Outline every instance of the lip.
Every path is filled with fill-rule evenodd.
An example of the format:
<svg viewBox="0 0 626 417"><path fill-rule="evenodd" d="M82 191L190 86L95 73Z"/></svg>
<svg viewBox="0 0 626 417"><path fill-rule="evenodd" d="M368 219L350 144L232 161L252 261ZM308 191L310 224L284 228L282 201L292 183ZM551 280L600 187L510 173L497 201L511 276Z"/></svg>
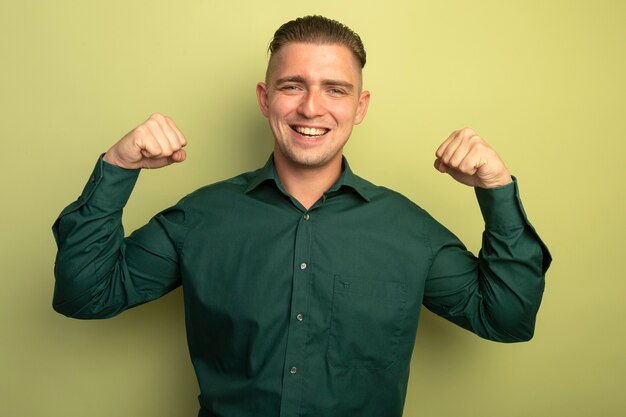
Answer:
<svg viewBox="0 0 626 417"><path fill-rule="evenodd" d="M321 126L317 126L301 124L289 124L289 127L291 131L300 137L309 140L313 140L323 138L331 131L331 130L332 129ZM323 130L327 131L325 133L319 136L315 136L313 137L304 135L296 130L296 127L314 129Z"/></svg>
<svg viewBox="0 0 626 417"><path fill-rule="evenodd" d="M296 127L300 127L307 128L320 129L331 130L330 128L323 126L318 125L314 125L299 123L292 123L294 124L289 124L289 128L290 126L293 130L295 126Z"/></svg>
<svg viewBox="0 0 626 417"><path fill-rule="evenodd" d="M312 136L306 136L296 131L292 126L318 128L320 127L307 126L299 124L297 125L290 125L290 130L292 135L296 140L302 144L309 145L313 145L321 142L325 140L331 131L329 128L326 133L320 136L310 137Z"/></svg>

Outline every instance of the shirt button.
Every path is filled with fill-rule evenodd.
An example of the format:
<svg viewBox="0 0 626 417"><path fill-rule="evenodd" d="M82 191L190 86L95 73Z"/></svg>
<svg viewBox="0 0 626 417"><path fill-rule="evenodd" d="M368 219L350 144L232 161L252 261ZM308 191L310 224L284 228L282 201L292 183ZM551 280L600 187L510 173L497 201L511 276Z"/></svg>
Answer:
<svg viewBox="0 0 626 417"><path fill-rule="evenodd" d="M305 263L301 263L300 266L301 270L303 270L307 268L307 264Z"/></svg>
<svg viewBox="0 0 626 417"><path fill-rule="evenodd" d="M296 367L292 367L290 370L291 375L292 374L296 374L297 373L297 369Z"/></svg>
<svg viewBox="0 0 626 417"><path fill-rule="evenodd" d="M90 182L93 183L97 180L96 179L95 175L92 175L90 178Z"/></svg>
<svg viewBox="0 0 626 417"><path fill-rule="evenodd" d="M303 319L303 315L299 313L299 314L296 315L296 317L298 321L302 321Z"/></svg>
<svg viewBox="0 0 626 417"><path fill-rule="evenodd" d="M306 220L309 220L310 219L310 215L307 213L308 214L304 214L303 218Z"/></svg>

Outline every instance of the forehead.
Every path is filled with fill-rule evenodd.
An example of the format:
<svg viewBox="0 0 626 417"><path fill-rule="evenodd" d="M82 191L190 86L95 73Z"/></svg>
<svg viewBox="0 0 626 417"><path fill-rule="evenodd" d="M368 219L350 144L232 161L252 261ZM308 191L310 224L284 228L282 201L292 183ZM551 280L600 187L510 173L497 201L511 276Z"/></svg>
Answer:
<svg viewBox="0 0 626 417"><path fill-rule="evenodd" d="M293 42L286 44L271 57L268 68L268 78L273 79L295 76L299 76L309 80L324 79L340 79L351 82L359 82L361 73L361 69L357 59L348 47L338 44L321 44Z"/></svg>

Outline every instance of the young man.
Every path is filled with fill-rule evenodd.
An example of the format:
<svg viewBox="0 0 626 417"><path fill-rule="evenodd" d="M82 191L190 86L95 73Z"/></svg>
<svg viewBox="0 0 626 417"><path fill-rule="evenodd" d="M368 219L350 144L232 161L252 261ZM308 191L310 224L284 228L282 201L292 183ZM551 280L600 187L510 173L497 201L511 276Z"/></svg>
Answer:
<svg viewBox="0 0 626 417"><path fill-rule="evenodd" d="M530 340L551 256L525 218L515 183L498 155L471 128L453 132L436 151L435 168L475 188L486 226L480 258L475 258L453 235L412 202L392 191L372 184L354 174L341 152L353 129L366 115L370 94L362 89L361 70L365 63L365 51L358 36L342 24L316 15L285 23L276 33L270 47L271 55L265 81L257 85L258 103L274 134L274 153L263 168L195 191L125 239L121 223L122 211L141 168L157 168L185 160L186 139L172 120L157 113L117 142L98 162L80 198L63 211L53 227L58 244L54 309L76 318L105 318L183 286L189 348L200 386L200 416L401 416L421 304L484 338L508 342Z"/></svg>

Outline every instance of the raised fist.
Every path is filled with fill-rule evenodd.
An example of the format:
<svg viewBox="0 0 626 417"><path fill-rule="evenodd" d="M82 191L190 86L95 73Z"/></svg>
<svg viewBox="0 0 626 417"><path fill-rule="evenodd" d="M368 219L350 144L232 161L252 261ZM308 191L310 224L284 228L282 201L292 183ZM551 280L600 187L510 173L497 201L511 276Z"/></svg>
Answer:
<svg viewBox="0 0 626 417"><path fill-rule="evenodd" d="M443 173L447 173L459 182L470 186L484 188L492 188L505 185L512 182L511 175L501 159L493 148L492 148L470 128L465 128L453 132L439 147L436 152L435 168Z"/></svg>
<svg viewBox="0 0 626 417"><path fill-rule="evenodd" d="M126 169L147 168L160 168L176 162L183 162L186 158L186 153L182 148L187 145L187 141L180 130L176 126L172 119L156 112L144 122L128 133L108 150L102 159L109 163Z"/></svg>

